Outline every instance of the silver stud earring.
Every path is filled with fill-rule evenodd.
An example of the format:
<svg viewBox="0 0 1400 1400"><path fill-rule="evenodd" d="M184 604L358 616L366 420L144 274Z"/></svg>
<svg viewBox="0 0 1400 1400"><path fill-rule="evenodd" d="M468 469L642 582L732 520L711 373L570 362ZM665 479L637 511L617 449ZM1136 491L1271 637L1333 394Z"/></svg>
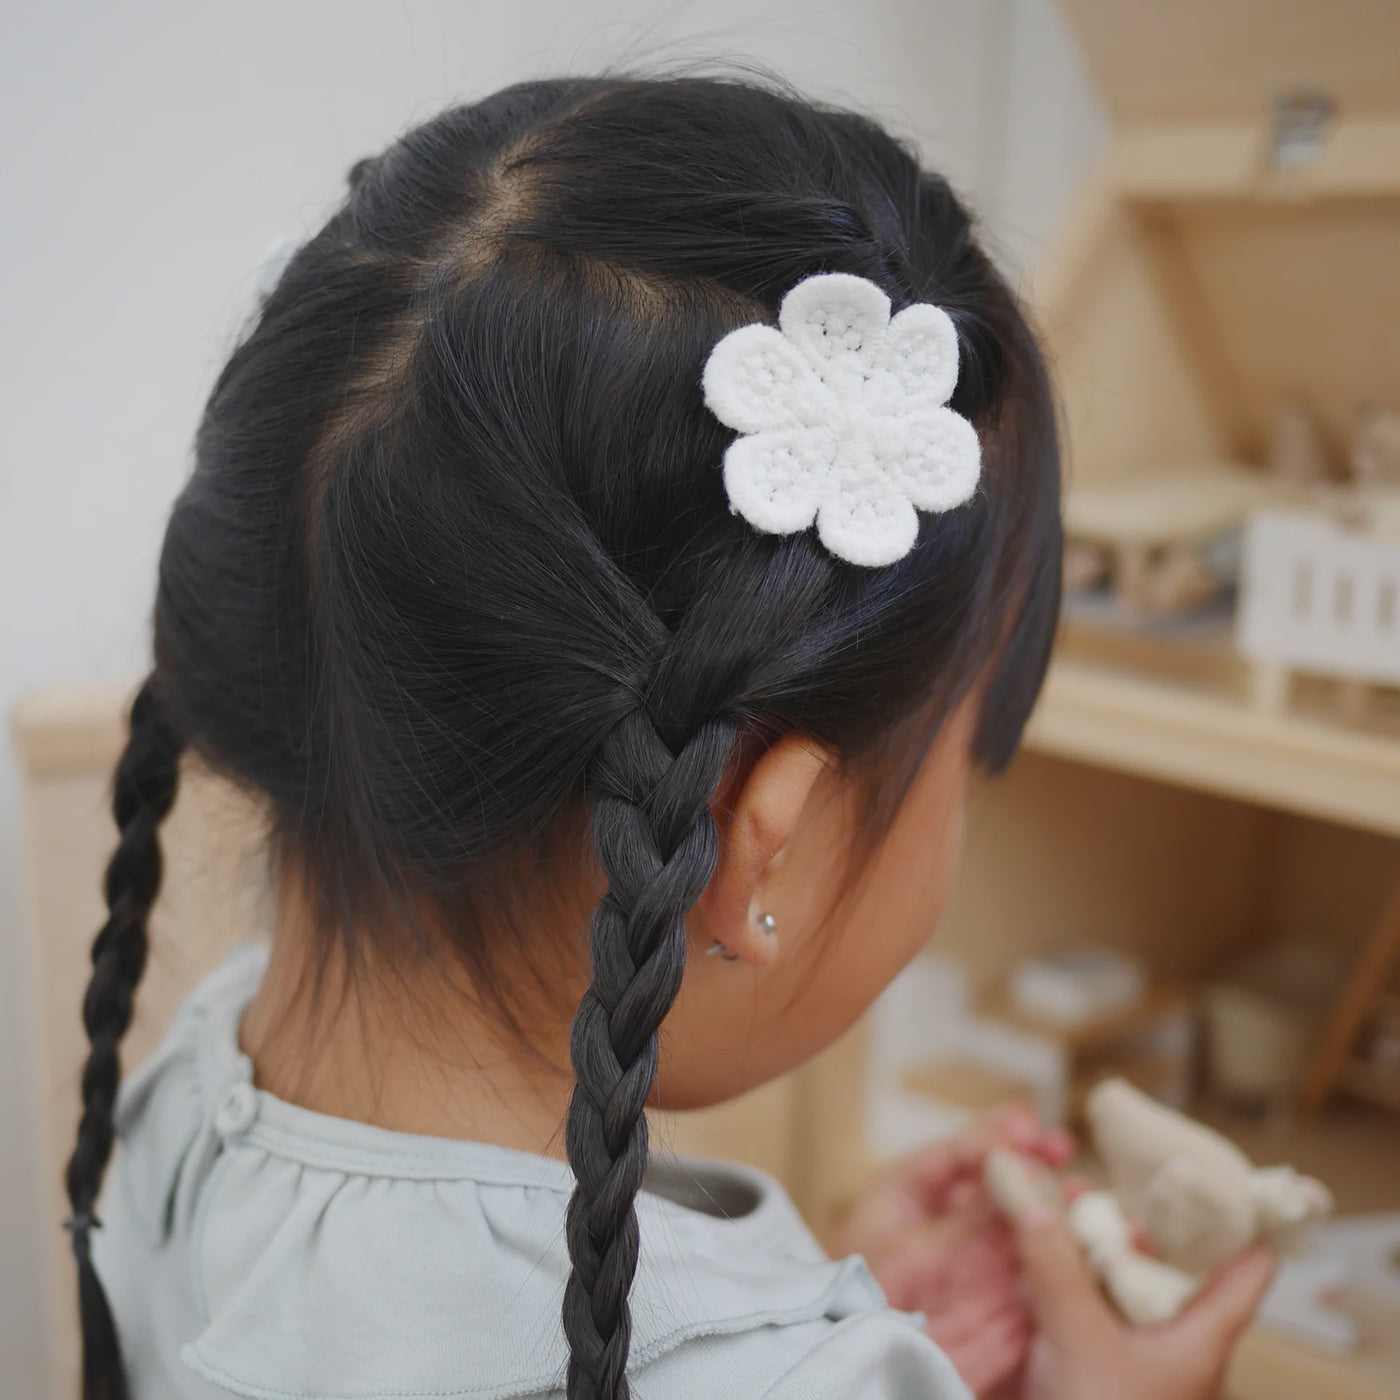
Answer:
<svg viewBox="0 0 1400 1400"><path fill-rule="evenodd" d="M757 922L760 929L765 935L772 935L776 932L777 921L775 916L770 913L764 913L758 916Z"/></svg>
<svg viewBox="0 0 1400 1400"><path fill-rule="evenodd" d="M706 950L706 956L713 956L719 953L726 962L738 961L738 955L727 950L725 946L716 938Z"/></svg>

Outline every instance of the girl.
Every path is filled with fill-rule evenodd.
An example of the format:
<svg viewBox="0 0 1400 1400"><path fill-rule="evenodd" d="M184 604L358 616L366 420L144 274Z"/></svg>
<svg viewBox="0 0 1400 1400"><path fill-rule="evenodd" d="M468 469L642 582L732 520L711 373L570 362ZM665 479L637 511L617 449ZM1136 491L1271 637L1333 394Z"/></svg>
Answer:
<svg viewBox="0 0 1400 1400"><path fill-rule="evenodd" d="M1133 1335L1113 1320L1057 1220L1024 1221L1014 1241L971 1184L988 1143L1006 1139L1055 1159L1064 1145L1011 1114L900 1168L856 1204L844 1236L922 1319L892 1311L860 1259L827 1260L773 1181L744 1169L649 1159L644 1108L715 1104L798 1064L848 1027L918 948L939 915L956 859L967 772L1008 762L1040 683L1057 611L1060 538L1052 403L1034 340L949 188L871 121L752 84L692 79L533 82L440 114L353 170L347 201L289 262L213 389L161 555L153 670L136 698L113 797L119 833L83 1016L92 1043L69 1174L89 1399L190 1397L769 1397L957 1397L974 1387L1053 1400L1195 1400L1209 1393L1269 1271L1259 1255L1242 1260L1173 1328ZM161 877L158 838L187 748L263 802L279 899L270 953L242 950L186 1002L161 1051L117 1097L118 1051L146 954L146 922ZM114 1135L122 1141L119 1175L95 1210Z"/></svg>

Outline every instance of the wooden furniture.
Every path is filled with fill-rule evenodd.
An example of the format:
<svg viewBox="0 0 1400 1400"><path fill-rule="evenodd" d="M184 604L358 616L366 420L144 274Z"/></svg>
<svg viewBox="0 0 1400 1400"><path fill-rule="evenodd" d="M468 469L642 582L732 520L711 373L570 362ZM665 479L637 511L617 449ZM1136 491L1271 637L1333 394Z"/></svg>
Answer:
<svg viewBox="0 0 1400 1400"><path fill-rule="evenodd" d="M1034 1104L1042 1115L1075 1131L1082 1126L1085 1099L1094 1085L1109 1075L1125 1078L1140 1088L1180 1107L1189 1101L1192 1077L1196 995L1191 985L1164 979L1147 985L1138 1001L1073 1023L1047 1019L1020 1008L1004 986L996 988L935 1058L915 1055L891 1077L898 1087L933 1107L979 1112L1012 1099ZM1021 1045L1009 1054L1002 1033ZM986 1036L990 1032L998 1049L988 1053Z"/></svg>
<svg viewBox="0 0 1400 1400"><path fill-rule="evenodd" d="M1064 0L1117 130L1100 166L1034 280L1031 295L1061 391L1071 480L1110 506L1119 487L1186 464L1263 463L1279 404L1304 392L1331 450L1341 454L1361 406L1400 407L1400 10L1379 2ZM1400 740L1393 725L1347 726L1299 685L1290 704L1266 713L1254 706L1248 669L1224 638L1173 642L1092 635L1069 625L1026 739L1029 751L1007 777L974 793L965 872L937 939L991 987L1021 952L1090 938L1130 947L1164 975L1205 976L1267 937L1320 939L1355 956L1354 973L1320 1048L1318 1076L1353 1095L1367 1090L1353 1052L1364 1005L1381 990L1395 948L1400 857ZM1241 1347L1230 1381L1235 1400L1313 1400L1400 1395L1394 1320L1365 1329L1362 1355L1330 1360L1258 1331ZM1301 1130L1346 1210L1400 1207L1400 1159L1391 1116L1342 1104ZM1275 97L1309 87L1331 94L1330 116L1310 132L1275 120ZM1350 1171L1364 1159L1378 1199L1349 1195ZM854 1123L828 1123L823 1140L844 1144Z"/></svg>
<svg viewBox="0 0 1400 1400"><path fill-rule="evenodd" d="M1092 500L1185 463L1264 463L1276 413L1297 394L1304 397L1330 454L1342 458L1361 408L1400 409L1400 8L1380 0L1244 0L1157 5L1148 0L1063 0L1116 129L1102 163L1037 274L1031 296L1048 339L1064 409L1072 478ZM1114 868L1130 862L1143 900L1157 893L1160 865L1143 843L1174 845L1180 874L1213 890L1202 915L1214 930L1216 961L1269 936L1318 938L1354 951L1354 970L1320 1042L1302 1097L1316 1110L1334 1090L1381 1100L1392 1088L1355 1055L1362 1024L1400 962L1400 735L1376 713L1352 728L1339 723L1334 698L1296 685L1288 702L1260 711L1261 684L1223 638L1194 647L1076 636L1070 626L1027 740L1034 750L1074 764L1054 787L1029 765L985 798L1004 848L1007 832L1026 833L1004 857L1034 860L1023 899L990 901L980 889L952 910L948 938L971 951L985 946L991 917L1014 929L1034 905L1093 917L1079 883L1101 882L1100 920L1144 956L1182 964L1199 929L1117 901ZM1239 1350L1230 1385L1237 1400L1400 1395L1394 1317L1363 1324L1363 1354L1344 1360L1322 1358L1256 1331ZM1344 1210L1400 1207L1400 1145L1385 1115L1343 1105L1301 1127L1302 1165L1333 1177ZM1379 1198L1357 1200L1349 1173L1363 1159ZM1038 830L1051 848L1035 860L1028 843Z"/></svg>
<svg viewBox="0 0 1400 1400"><path fill-rule="evenodd" d="M1105 580L1129 616L1167 615L1205 602L1221 592L1221 582L1211 576L1199 553L1225 532L1242 526L1251 510L1287 496L1287 487L1262 474L1225 462L1172 464L1157 475L1132 475L1125 481L1078 483L1067 493L1064 525L1069 550L1090 547L1103 555ZM1182 590L1183 566L1188 570L1185 597Z"/></svg>
<svg viewBox="0 0 1400 1400"><path fill-rule="evenodd" d="M1400 887L1396 889L1355 964L1354 970L1323 1032L1301 1092L1300 1105L1309 1114L1320 1110L1336 1087L1400 1111L1400 1071L1368 1063L1354 1054L1367 1022L1393 994L1389 990L1400 967Z"/></svg>
<svg viewBox="0 0 1400 1400"><path fill-rule="evenodd" d="M1255 700L1268 708L1283 708L1289 701L1294 673L1334 679L1342 718L1365 721L1372 692L1400 689L1400 539L1390 537L1371 519L1364 496L1357 494L1350 510L1264 511L1251 516L1244 533L1238 633L1239 650L1252 662Z"/></svg>
<svg viewBox="0 0 1400 1400"><path fill-rule="evenodd" d="M1330 451L1342 456L1360 407L1400 408L1400 7L1371 0L1153 4L1148 0L1064 0L1116 130L1102 163L1036 278L1032 293L1063 399L1072 481L1101 494L1182 463L1264 462L1275 414L1293 395L1304 394ZM1088 912L1073 875L1110 887L1100 912L1142 955L1181 962L1195 930L1116 905L1111 865L1130 861L1145 900L1159 865L1138 841L1174 845L1181 876L1210 885L1216 960L1270 935L1319 938L1356 950L1355 970L1322 1043L1305 1095L1316 1106L1332 1085L1365 1092L1353 1055L1364 1007L1382 987L1400 939L1400 745L1394 729L1343 727L1327 704L1309 711L1304 692L1269 714L1253 708L1250 671L1228 649L1125 647L1067 637L1028 737L1033 749L1074 763L1055 791L1024 769L989 804L1007 830L1045 831L1051 847L1080 846L1078 867L1054 866L1054 848L1036 861L1024 902ZM1345 1360L1322 1358L1258 1331L1240 1348L1230 1382L1237 1400L1400 1394L1393 1319L1363 1328L1364 1354ZM1335 1114L1303 1128L1347 1210L1377 1206L1348 1197L1347 1170L1364 1157L1389 1209L1400 1205L1400 1160L1384 1114L1373 1114L1359 1135ZM990 909L954 908L950 937L971 948ZM1275 108L1280 94L1322 90L1312 129L1291 125L1305 103ZM1084 830L1075 838L1062 831L1066 804ZM994 912L1011 926L1025 914L1002 903ZM1117 831L1131 805L1136 840ZM1134 793L1126 773L1155 783Z"/></svg>
<svg viewBox="0 0 1400 1400"><path fill-rule="evenodd" d="M1108 1074L1120 1075L1144 1090L1179 1104L1185 1100L1176 1096L1189 1090L1187 1066L1178 1062L1188 1058L1174 1042L1181 1038L1173 1033L1184 1026L1189 1033L1196 991L1190 984L1172 980L1160 980L1149 985L1138 1003L1070 1027L1022 1012L1002 990L990 997L982 1013L1012 1027L1061 1045L1068 1063L1066 1122L1076 1128L1082 1123L1084 1102L1093 1086ZM1164 1034L1169 1044L1163 1048L1150 1043Z"/></svg>
<svg viewBox="0 0 1400 1400"><path fill-rule="evenodd" d="M1038 277L1035 294L1064 398L1074 476L1068 519L1101 532L1143 504L1109 509L1129 484L1176 462L1262 462L1273 417L1303 393L1334 453L1341 452L1362 409L1400 403L1400 10L1363 0L1321 6L1310 3L1154 6L1142 0L1068 0L1067 7L1119 130L1098 174ZM1190 678L1074 663L1071 643L1038 716L1040 746L1054 752L1395 835L1400 747L1393 730L1346 730L1326 710L1309 716L1287 706L1277 667L1198 663ZM1336 1009L1302 1093L1305 1107L1316 1110L1335 1088L1396 1102L1395 1086L1353 1055L1368 1009L1384 994L1400 955L1400 890L1397 883ZM1235 467L1194 500L1197 527L1251 494ZM1303 89L1320 91L1312 131L1297 131L1298 101L1280 108L1275 99ZM1192 511L1168 498L1147 513L1158 521ZM1268 715L1247 708L1248 700L1267 700ZM1143 530L1166 528L1132 516Z"/></svg>

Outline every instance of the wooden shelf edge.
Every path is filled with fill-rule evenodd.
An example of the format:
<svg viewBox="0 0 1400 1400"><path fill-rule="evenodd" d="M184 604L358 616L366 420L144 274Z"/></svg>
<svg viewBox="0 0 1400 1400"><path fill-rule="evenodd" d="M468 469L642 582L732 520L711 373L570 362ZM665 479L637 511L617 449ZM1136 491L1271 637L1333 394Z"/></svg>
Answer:
<svg viewBox="0 0 1400 1400"><path fill-rule="evenodd" d="M15 703L10 714L11 737L22 771L31 778L85 771L100 765L114 763L123 744L127 711L136 687L135 683L97 682L35 691Z"/></svg>
<svg viewBox="0 0 1400 1400"><path fill-rule="evenodd" d="M1338 1081L1340 1087L1345 1091L1390 1110L1400 1112L1400 1072L1359 1060L1353 1060L1344 1066Z"/></svg>
<svg viewBox="0 0 1400 1400"><path fill-rule="evenodd" d="M1062 657L1053 662L1042 697L1027 729L1026 745L1035 751L1400 837L1400 741L1295 715L1263 712L1235 699Z"/></svg>
<svg viewBox="0 0 1400 1400"><path fill-rule="evenodd" d="M1115 189L1127 198L1148 201L1224 198L1289 199L1391 196L1400 180L1400 121L1387 115L1339 118L1313 163L1296 170L1279 172L1270 169L1266 160L1268 131L1262 121L1148 122L1121 130L1108 149L1104 163Z"/></svg>
<svg viewBox="0 0 1400 1400"><path fill-rule="evenodd" d="M1305 1397L1327 1396L1329 1400L1387 1400L1394 1395L1389 1378L1376 1366L1368 1365L1365 1359L1329 1357L1260 1326L1255 1326L1241 1340L1233 1357L1224 1394L1232 1400L1301 1400Z"/></svg>

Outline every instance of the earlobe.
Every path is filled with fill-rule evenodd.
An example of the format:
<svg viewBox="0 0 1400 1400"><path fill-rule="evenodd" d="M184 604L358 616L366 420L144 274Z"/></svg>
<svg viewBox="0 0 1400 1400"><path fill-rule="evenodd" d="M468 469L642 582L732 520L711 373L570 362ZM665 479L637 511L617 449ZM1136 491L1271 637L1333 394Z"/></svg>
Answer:
<svg viewBox="0 0 1400 1400"><path fill-rule="evenodd" d="M782 912L768 907L763 899L763 877L782 862L818 776L832 763L832 756L803 735L787 735L762 753L729 805L729 816L721 831L721 853L713 876L696 907L703 917L707 942L713 938L731 958L758 967L770 965L777 957L781 944Z"/></svg>
<svg viewBox="0 0 1400 1400"><path fill-rule="evenodd" d="M759 908L757 898L750 902L749 922L744 934L749 944L745 960L756 966L766 966L776 961L780 950L778 917L770 911ZM779 857L787 847L783 847L778 854ZM774 862L769 863L770 870Z"/></svg>

